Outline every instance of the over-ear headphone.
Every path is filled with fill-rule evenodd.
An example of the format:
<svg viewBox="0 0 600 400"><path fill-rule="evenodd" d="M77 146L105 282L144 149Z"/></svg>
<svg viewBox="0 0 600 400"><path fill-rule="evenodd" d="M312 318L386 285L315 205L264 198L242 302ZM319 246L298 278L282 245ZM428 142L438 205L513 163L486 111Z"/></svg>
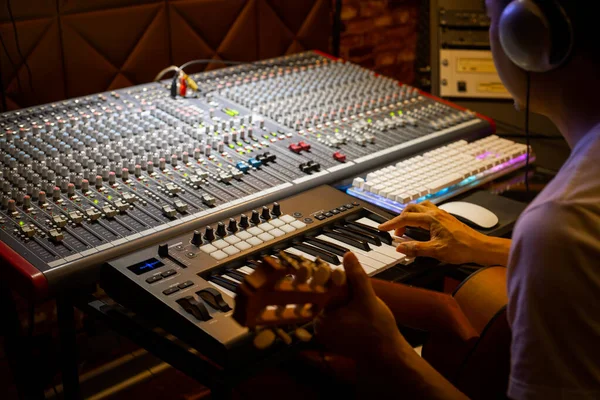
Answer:
<svg viewBox="0 0 600 400"><path fill-rule="evenodd" d="M503 11L499 23L499 32L500 42L505 53L511 61L524 70L530 72L547 72L558 68L565 63L571 54L574 41L573 29L569 18L562 6L555 0L513 0Z"/></svg>

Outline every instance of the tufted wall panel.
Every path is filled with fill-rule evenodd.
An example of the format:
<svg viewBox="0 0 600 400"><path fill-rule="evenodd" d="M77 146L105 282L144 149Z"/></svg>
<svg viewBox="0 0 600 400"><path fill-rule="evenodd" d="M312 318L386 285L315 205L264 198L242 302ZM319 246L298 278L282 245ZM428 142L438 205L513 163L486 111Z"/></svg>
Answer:
<svg viewBox="0 0 600 400"><path fill-rule="evenodd" d="M18 53L7 7L7 0L0 0L0 33L2 40L0 51L0 70L9 110L151 81L158 71L171 64L179 65L191 59L201 58L250 61L313 49L327 50L329 46L331 0L11 0L21 50L31 70L31 86L28 72ZM219 68L221 64L210 64L190 71L195 72L205 68Z"/></svg>

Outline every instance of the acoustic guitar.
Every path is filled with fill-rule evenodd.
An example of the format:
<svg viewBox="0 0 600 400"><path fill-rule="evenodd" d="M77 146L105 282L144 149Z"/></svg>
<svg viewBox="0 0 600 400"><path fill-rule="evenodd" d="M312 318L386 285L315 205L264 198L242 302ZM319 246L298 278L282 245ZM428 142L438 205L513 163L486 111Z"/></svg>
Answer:
<svg viewBox="0 0 600 400"><path fill-rule="evenodd" d="M506 269L502 267L492 267L479 270L464 281L452 295L374 279L372 283L376 293L392 311L398 324L429 332L429 337L422 350L422 356L440 373L460 390L472 399L484 399L503 398L508 383L510 332L506 317ZM233 316L236 321L256 332L254 343L257 348L266 348L278 340L290 345L295 338L302 341L309 341L312 335L302 327L312 321L324 308L344 304L349 300L349 293L343 269L332 269L329 264L319 259L312 261L290 253L280 252L277 257L265 256L255 269L238 288Z"/></svg>

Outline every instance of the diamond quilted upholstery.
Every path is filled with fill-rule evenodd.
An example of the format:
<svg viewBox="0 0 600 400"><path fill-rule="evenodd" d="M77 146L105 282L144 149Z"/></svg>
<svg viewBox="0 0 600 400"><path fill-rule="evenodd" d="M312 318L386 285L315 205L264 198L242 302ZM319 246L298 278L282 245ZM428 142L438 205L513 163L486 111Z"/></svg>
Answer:
<svg viewBox="0 0 600 400"><path fill-rule="evenodd" d="M0 33L2 40L0 51L0 71L9 109L14 109L148 82L164 67L199 58L249 61L314 49L329 50L331 0L12 0L11 5L16 22L20 48L31 69L31 86L27 70L17 51L13 29L4 0L0 4ZM198 66L191 72L221 67L223 64L214 63L206 66Z"/></svg>

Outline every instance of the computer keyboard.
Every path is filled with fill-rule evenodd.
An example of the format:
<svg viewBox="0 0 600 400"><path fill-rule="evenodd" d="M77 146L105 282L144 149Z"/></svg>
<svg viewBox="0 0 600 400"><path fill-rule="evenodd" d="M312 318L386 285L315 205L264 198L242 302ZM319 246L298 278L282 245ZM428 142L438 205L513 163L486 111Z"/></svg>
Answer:
<svg viewBox="0 0 600 400"><path fill-rule="evenodd" d="M528 146L492 135L470 143L464 140L460 140L436 149L371 172L364 176L356 177L346 193L399 214L409 203L419 203L427 200L437 203L520 168L526 164ZM530 151L530 161L534 161L534 156Z"/></svg>

